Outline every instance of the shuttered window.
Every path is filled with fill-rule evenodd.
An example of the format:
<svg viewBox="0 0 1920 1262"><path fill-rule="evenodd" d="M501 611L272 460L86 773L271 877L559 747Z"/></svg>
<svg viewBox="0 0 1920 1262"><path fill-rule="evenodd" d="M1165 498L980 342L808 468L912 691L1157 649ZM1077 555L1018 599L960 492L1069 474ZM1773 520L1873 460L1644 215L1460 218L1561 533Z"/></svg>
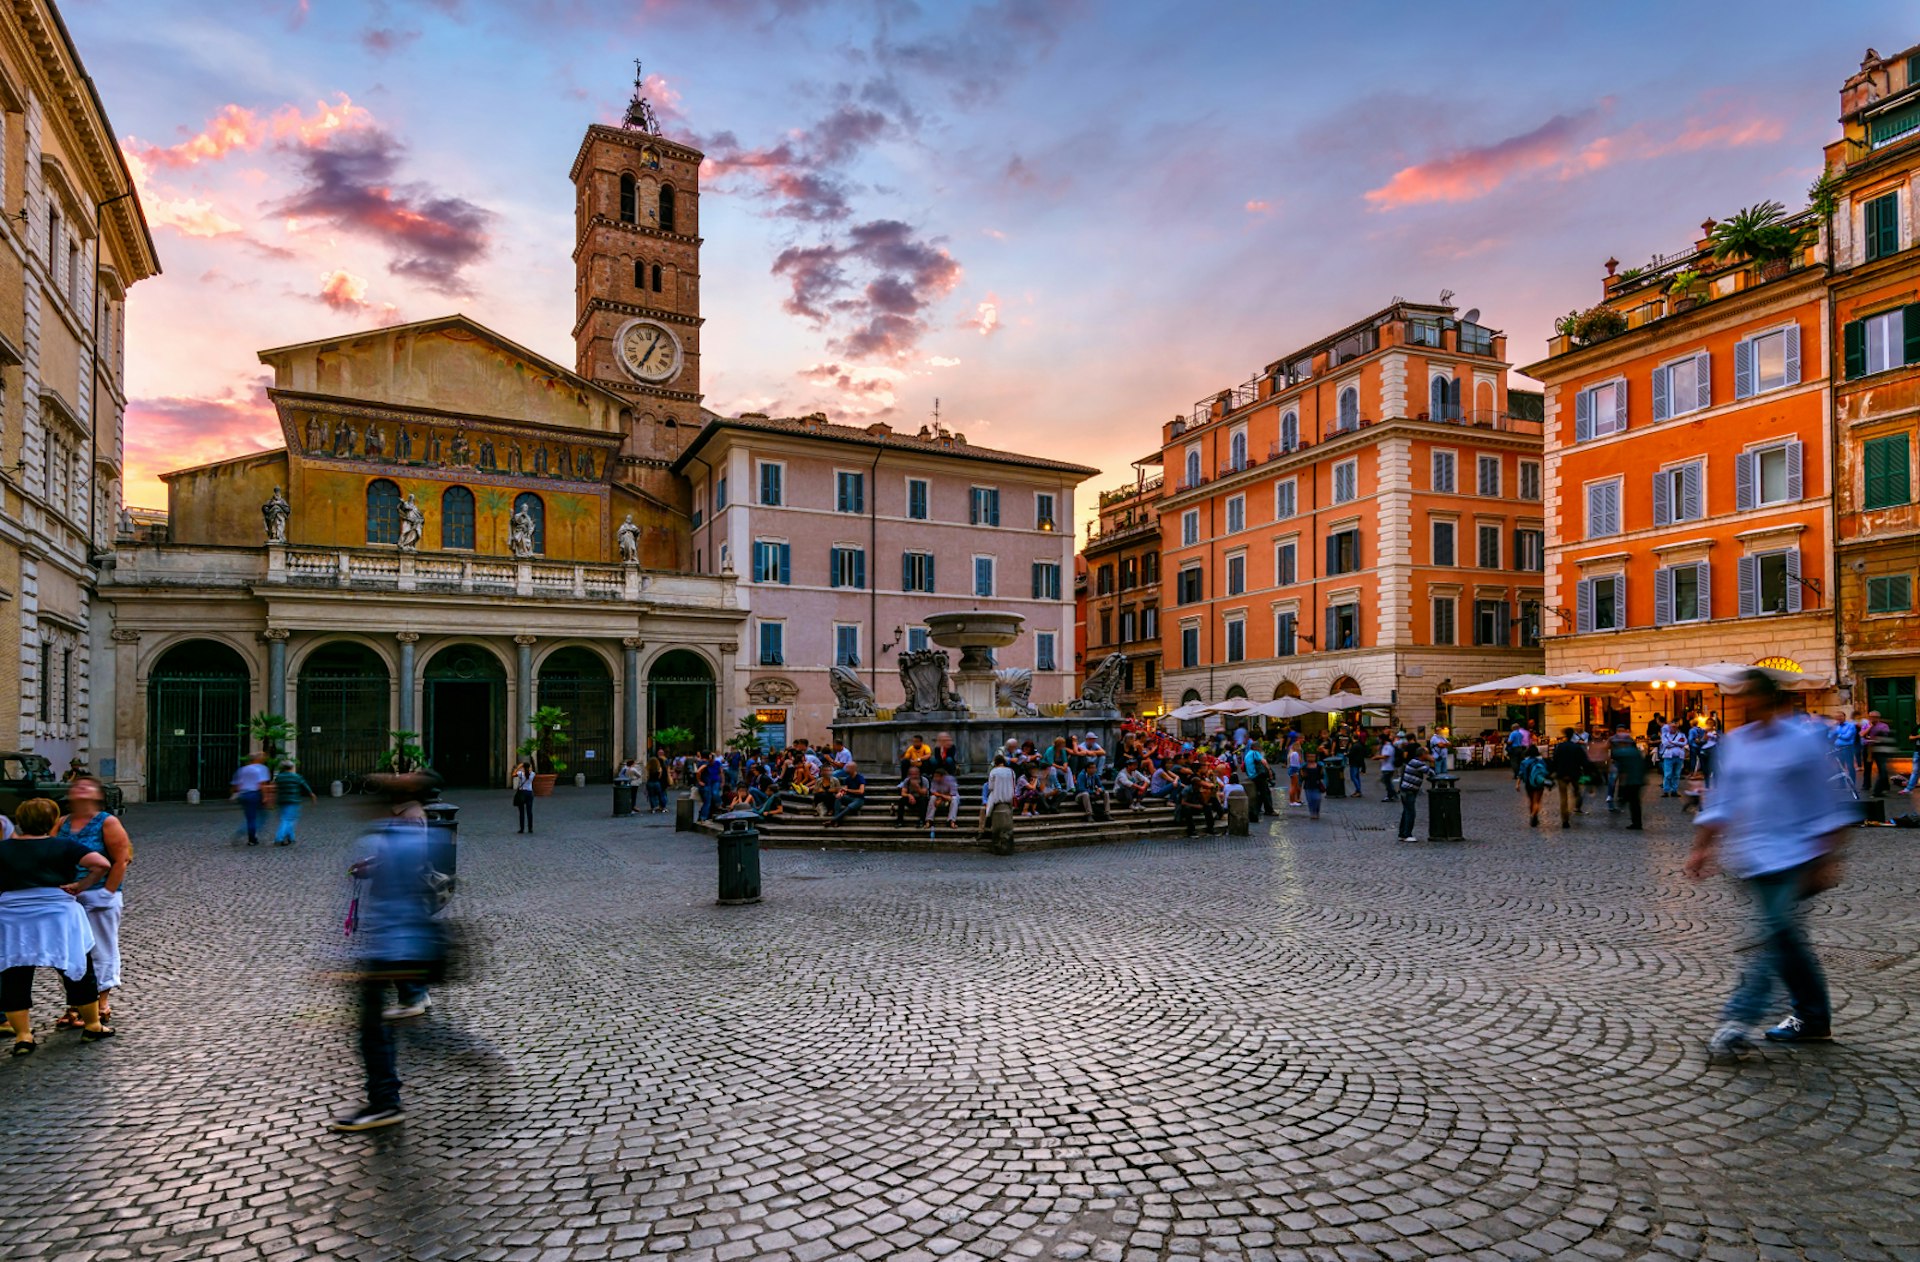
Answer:
<svg viewBox="0 0 1920 1262"><path fill-rule="evenodd" d="M1868 126L1870 146L1877 148L1904 138L1920 128L1920 104L1913 104L1881 115L1870 120Z"/></svg>
<svg viewBox="0 0 1920 1262"><path fill-rule="evenodd" d="M1659 421L1707 408L1711 405L1710 367L1711 359L1708 353L1702 352L1655 369L1652 375L1653 419Z"/></svg>
<svg viewBox="0 0 1920 1262"><path fill-rule="evenodd" d="M931 593L935 591L935 558L932 552L903 552L903 574L902 591Z"/></svg>
<svg viewBox="0 0 1920 1262"><path fill-rule="evenodd" d="M1920 361L1920 304L1910 304L1846 323L1843 329L1843 359L1845 375L1850 378L1887 371Z"/></svg>
<svg viewBox="0 0 1920 1262"><path fill-rule="evenodd" d="M1800 612L1802 607L1802 587L1800 581L1800 554L1796 548L1745 555L1738 559L1739 610L1741 618Z"/></svg>
<svg viewBox="0 0 1920 1262"><path fill-rule="evenodd" d="M1802 444L1794 441L1739 453L1736 457L1736 510L1744 510L1774 504L1798 501L1803 495L1802 461Z"/></svg>
<svg viewBox="0 0 1920 1262"><path fill-rule="evenodd" d="M832 547L830 551L830 586L864 589L866 585L865 549L849 547Z"/></svg>
<svg viewBox="0 0 1920 1262"><path fill-rule="evenodd" d="M1863 492L1863 508L1880 509L1908 504L1911 497L1910 469L1907 434L1897 434L1870 439L1863 446L1864 481Z"/></svg>
<svg viewBox="0 0 1920 1262"><path fill-rule="evenodd" d="M1657 569L1655 573L1655 624L1662 625L1710 620L1710 589L1708 564L1703 561Z"/></svg>
<svg viewBox="0 0 1920 1262"><path fill-rule="evenodd" d="M1588 485L1587 492L1586 538L1593 539L1621 533L1621 483L1617 480Z"/></svg>
<svg viewBox="0 0 1920 1262"><path fill-rule="evenodd" d="M1909 612L1912 607L1912 576L1902 574L1871 577L1867 581L1867 613L1878 614Z"/></svg>
<svg viewBox="0 0 1920 1262"><path fill-rule="evenodd" d="M765 540L754 540L752 560L752 581L758 583L790 583L790 545L785 542Z"/></svg>
<svg viewBox="0 0 1920 1262"><path fill-rule="evenodd" d="M1057 600L1061 599L1060 565L1056 562L1034 562L1032 568L1032 598L1036 600Z"/></svg>
<svg viewBox="0 0 1920 1262"><path fill-rule="evenodd" d="M1296 615L1292 613L1281 613L1276 616L1275 650L1276 656L1294 656L1297 650L1296 629Z"/></svg>
<svg viewBox="0 0 1920 1262"><path fill-rule="evenodd" d="M1624 576L1615 576L1580 579L1576 589L1576 632L1581 633L1623 629L1626 624Z"/></svg>
<svg viewBox="0 0 1920 1262"><path fill-rule="evenodd" d="M1895 191L1863 203L1863 242L1864 260L1870 261L1896 254L1899 249L1899 193Z"/></svg>
<svg viewBox="0 0 1920 1262"><path fill-rule="evenodd" d="M1699 519L1704 516L1702 462L1694 461L1655 472L1653 479L1653 503L1654 525L1661 526Z"/></svg>
<svg viewBox="0 0 1920 1262"><path fill-rule="evenodd" d="M1735 399L1744 398L1767 391L1797 384L1801 381L1800 332L1796 323L1735 343Z"/></svg>
<svg viewBox="0 0 1920 1262"><path fill-rule="evenodd" d="M1627 391L1624 381L1613 381L1590 387L1578 392L1575 397L1575 442L1581 442L1623 431L1627 428Z"/></svg>

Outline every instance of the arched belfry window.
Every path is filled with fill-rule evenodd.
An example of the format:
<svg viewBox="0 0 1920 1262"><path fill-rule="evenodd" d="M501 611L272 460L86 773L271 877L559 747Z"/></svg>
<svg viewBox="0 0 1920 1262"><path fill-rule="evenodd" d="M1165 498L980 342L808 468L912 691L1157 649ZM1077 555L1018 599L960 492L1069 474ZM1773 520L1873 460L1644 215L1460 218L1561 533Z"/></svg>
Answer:
<svg viewBox="0 0 1920 1262"><path fill-rule="evenodd" d="M621 222L630 223L637 223L637 197L635 177L630 173L623 173L620 177L620 196L619 217Z"/></svg>
<svg viewBox="0 0 1920 1262"><path fill-rule="evenodd" d="M398 543L400 491L396 483L387 479L376 479L368 484L366 491L366 541L370 544L393 544Z"/></svg>
<svg viewBox="0 0 1920 1262"><path fill-rule="evenodd" d="M653 264L651 270L651 288L653 292L658 293L662 291L662 267L658 264Z"/></svg>
<svg viewBox="0 0 1920 1262"><path fill-rule="evenodd" d="M527 512L533 523L533 549L536 554L545 554L544 526L544 502L537 494L527 492L519 495L514 501L514 510L516 514L523 509Z"/></svg>
<svg viewBox="0 0 1920 1262"><path fill-rule="evenodd" d="M633 283L636 289L644 290L647 286L647 265L644 261L636 260L634 264Z"/></svg>
<svg viewBox="0 0 1920 1262"><path fill-rule="evenodd" d="M461 486L449 487L443 494L441 509L441 546L446 549L471 549L475 548L476 532L475 497L470 490Z"/></svg>
<svg viewBox="0 0 1920 1262"><path fill-rule="evenodd" d="M662 231L676 232L676 194L672 186L664 184L660 188L658 202L658 226Z"/></svg>

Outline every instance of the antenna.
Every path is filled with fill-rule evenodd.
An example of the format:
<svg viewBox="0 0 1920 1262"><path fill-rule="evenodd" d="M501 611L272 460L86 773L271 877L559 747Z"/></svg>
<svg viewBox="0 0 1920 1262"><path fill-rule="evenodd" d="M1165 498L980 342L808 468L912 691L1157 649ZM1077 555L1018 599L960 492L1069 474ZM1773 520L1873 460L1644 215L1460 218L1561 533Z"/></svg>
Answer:
<svg viewBox="0 0 1920 1262"><path fill-rule="evenodd" d="M642 63L637 57L634 61L634 78L633 93L622 122L622 127L627 130L636 130L653 135L661 134L658 119L644 94L644 79Z"/></svg>
<svg viewBox="0 0 1920 1262"><path fill-rule="evenodd" d="M1444 306L1450 306L1455 295L1455 291L1444 288L1440 291L1439 305Z"/></svg>

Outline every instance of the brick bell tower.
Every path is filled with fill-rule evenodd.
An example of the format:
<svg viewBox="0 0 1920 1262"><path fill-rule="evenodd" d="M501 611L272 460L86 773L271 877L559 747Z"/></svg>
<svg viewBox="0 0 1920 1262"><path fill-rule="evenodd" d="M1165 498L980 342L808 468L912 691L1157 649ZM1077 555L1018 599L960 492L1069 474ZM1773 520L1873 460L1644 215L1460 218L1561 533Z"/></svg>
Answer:
<svg viewBox="0 0 1920 1262"><path fill-rule="evenodd" d="M569 174L576 191L576 372L628 399L628 439L621 458L621 478L673 506L688 509L685 485L666 471L701 426L698 183L702 152L661 137L658 121L642 91L640 65L636 60L634 94L621 126L590 125Z"/></svg>

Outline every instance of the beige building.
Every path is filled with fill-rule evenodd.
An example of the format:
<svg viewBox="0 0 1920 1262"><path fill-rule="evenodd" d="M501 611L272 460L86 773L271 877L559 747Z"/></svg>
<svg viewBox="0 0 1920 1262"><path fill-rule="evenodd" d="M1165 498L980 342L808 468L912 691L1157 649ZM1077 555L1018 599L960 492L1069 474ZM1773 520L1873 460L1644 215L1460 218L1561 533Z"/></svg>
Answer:
<svg viewBox="0 0 1920 1262"><path fill-rule="evenodd" d="M0 11L0 287L0 745L37 751L59 766L87 748L92 698L90 634L97 569L115 534L122 472L124 301L129 286L160 271L155 250L112 128L58 12L48 0L21 0Z"/></svg>

